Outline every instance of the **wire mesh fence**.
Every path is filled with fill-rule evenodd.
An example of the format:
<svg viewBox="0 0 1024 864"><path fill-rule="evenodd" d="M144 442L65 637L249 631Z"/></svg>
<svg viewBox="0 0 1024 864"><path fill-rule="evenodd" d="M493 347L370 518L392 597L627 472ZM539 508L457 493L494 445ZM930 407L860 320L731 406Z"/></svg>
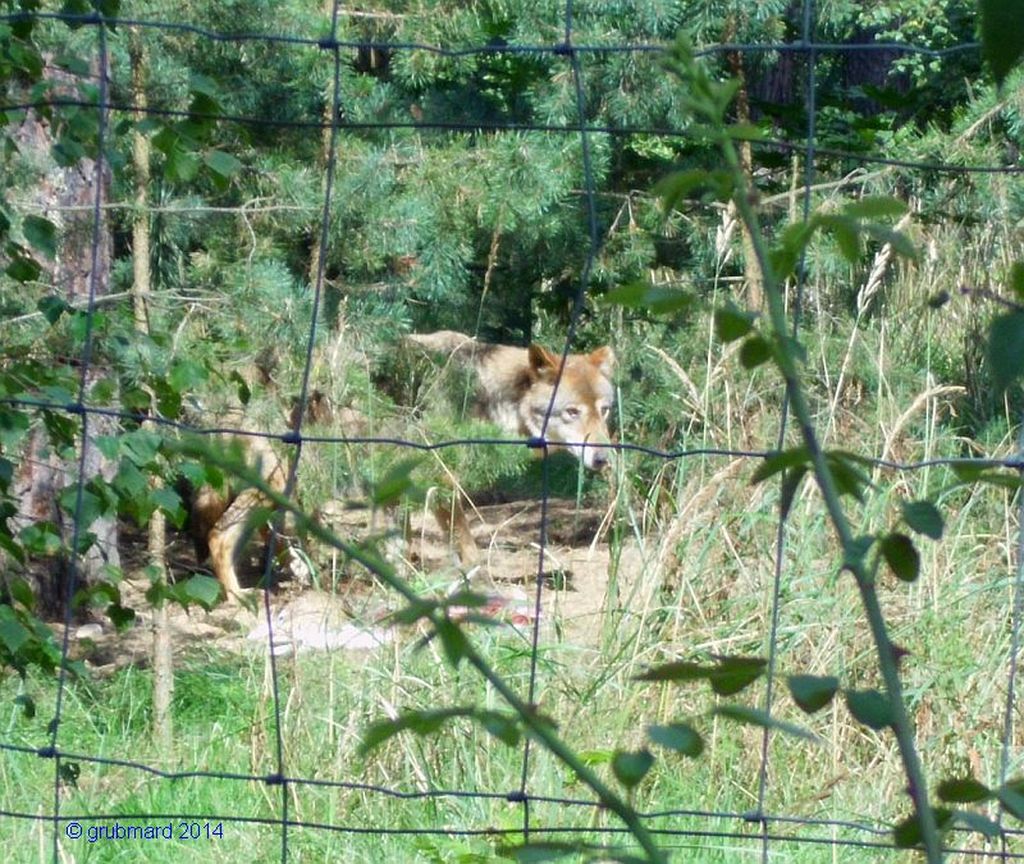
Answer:
<svg viewBox="0 0 1024 864"><path fill-rule="evenodd" d="M317 232L319 250L328 248L345 135L370 130L408 130L442 133L524 132L571 138L577 143L586 247L580 253L562 355L564 359L573 348L604 239L597 200L602 190L592 161L596 136L687 138L692 129L596 124L588 105L587 61L610 54L659 55L665 45L577 43L576 6L566 3L560 33L546 33L533 44L496 43L460 46L343 38L345 16L364 14L334 3L327 34L229 33L181 22L35 12L1 17L8 27L30 18L78 28L80 41L92 40L94 98L67 97L56 91L0 107L8 118L59 106L90 112L96 127L95 198L91 204L91 265L80 355L74 360L79 386L70 402L21 397L4 400L9 405L65 413L80 423L72 548L79 548L89 477L86 465L96 419L153 424L207 436L228 434L272 439L291 453L284 495L295 495L299 470L311 447L392 445L424 452L492 445L545 449L544 433L534 439L457 438L426 442L387 435L326 435L304 430L301 409L292 428L262 432L210 422L187 423L96 401L89 396L94 357L93 321L103 301L98 279L104 211L126 205L104 200L102 177L111 170L104 141L120 119L146 116L326 135L326 156ZM592 797L551 795L532 788L538 772L552 771L529 737L520 747L518 782L495 788L445 788L421 778L420 789L365 782L354 776L302 777L293 772L285 730L288 699L281 686L283 671L272 647L275 622L269 589L263 593L271 715L267 725L274 766L271 772L168 771L125 754L84 753L62 731L68 696L67 663L62 663L49 739L34 747L0 740L0 749L10 758L38 759L53 764L52 800L29 812L3 811L0 820L48 825L53 860L62 859L72 824L85 832L117 824L126 831L162 824L263 826L274 830L281 860L300 857L306 831L375 839L391 834L483 838L491 842L602 842L623 854L636 850L625 827L603 823L602 805ZM271 114L236 114L135 104L112 90L110 33L133 30L239 50L252 46L309 52L324 76L330 96L327 115L282 103ZM424 55L446 61L499 56L540 58L563 66L572 98L563 123L484 118L453 121L426 117L371 119L353 103L360 97L346 83L352 54L375 51L394 57ZM791 815L772 806L773 790L788 781L774 764L776 731L758 731L757 781L745 807L674 808L638 813L666 852L714 848L724 861L736 852L766 860L809 848L843 857L860 852L898 856L889 826L879 821ZM804 2L799 32L791 41L710 45L697 51L704 56L789 54L803 65L806 140L756 139L750 144L760 150L797 156L802 166L798 195L805 220L809 216L822 158L928 174L1020 174L1021 165L973 165L931 160L914 161L820 146L816 129L816 64L829 55L881 51L935 58L979 52L978 44L957 44L941 50L894 42L834 43L816 41L814 3ZM68 802L68 766L113 768L171 784L194 780L250 784L263 790L268 815L243 815L185 807L169 812L77 812ZM773 687L780 655L793 640L786 628L787 577L794 566L787 512L772 517L773 584L759 587L766 599L767 686L759 705L767 716L776 717L778 696ZM524 702L536 706L552 673L541 669L545 655L541 622L549 575L548 511L550 484L545 458L541 474L540 519L531 621L521 647L529 653L527 671L518 683ZM1000 782L1006 782L1017 764L1015 692L1022 606L1019 547L1000 576L1009 595L1004 709L1000 720ZM784 449L789 437L788 395L782 399L775 450L715 445L666 449L626 439L611 446L623 454L642 454L668 462L691 460L740 460L753 466ZM1014 451L1002 455L901 460L888 453L860 453L871 470L902 475L946 466L1021 470L1024 459ZM987 838L958 829L946 836L947 852L971 861L1024 859L1021 831L1001 823L998 836ZM323 321L327 258L320 254L310 275L312 314L303 326L307 335L297 403L304 407L311 399L314 350ZM295 815L301 795L316 791L357 793L372 813L352 822L342 812L328 822ZM438 800L469 803L431 828L373 824L373 808L434 807ZM71 557L61 655L69 658L78 564ZM806 287L805 268L801 262L790 309L794 334L800 334ZM506 805L504 824L493 824L493 810L475 810L477 802ZM267 583L274 563L272 547L264 559Z"/></svg>

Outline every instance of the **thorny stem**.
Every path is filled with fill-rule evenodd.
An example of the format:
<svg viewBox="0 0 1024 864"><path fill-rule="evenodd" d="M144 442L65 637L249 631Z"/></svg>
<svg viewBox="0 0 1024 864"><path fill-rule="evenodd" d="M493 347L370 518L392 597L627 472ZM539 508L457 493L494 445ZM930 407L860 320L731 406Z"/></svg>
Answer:
<svg viewBox="0 0 1024 864"><path fill-rule="evenodd" d="M591 770L545 719L515 693L467 638L463 644L463 656L499 694L516 714L530 735L567 766L587 786L595 793L601 806L619 817L645 852L649 864L664 864L666 859L635 810ZM185 445L181 447L185 454L205 459L257 489L276 507L294 514L299 530L336 549L371 572L410 603L422 603L422 597L385 562L358 546L347 543L303 511L296 502L272 488L259 473L249 467L212 450ZM432 608L423 615L434 625L459 626L440 609Z"/></svg>
<svg viewBox="0 0 1024 864"><path fill-rule="evenodd" d="M797 361L788 342L788 325L782 292L767 251L749 186L732 140L724 130L719 130L716 136L726 162L735 180L734 200L741 218L746 224L752 237L754 250L761 265L771 327L775 338L775 357L787 388L794 415L811 458L815 477L843 552L843 565L854 577L876 646L879 665L892 716L892 724L903 763L909 792L914 805L928 862L938 864L943 860L941 841L929 802L925 775L916 748L914 730L905 705L896 652L890 638L872 576L857 549L856 539L842 504L836 483L814 429L812 416L797 370Z"/></svg>

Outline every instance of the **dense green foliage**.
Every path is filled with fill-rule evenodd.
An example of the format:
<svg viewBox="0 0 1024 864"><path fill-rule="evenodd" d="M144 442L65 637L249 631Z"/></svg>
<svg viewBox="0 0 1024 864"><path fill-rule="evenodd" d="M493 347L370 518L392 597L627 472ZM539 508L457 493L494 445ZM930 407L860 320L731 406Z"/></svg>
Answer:
<svg viewBox="0 0 1024 864"><path fill-rule="evenodd" d="M973 455L1003 445L1020 404L1022 270L1016 264L1024 201L1014 175L990 169L1019 169L1024 91L1011 69L1021 50L1013 26L978 50L975 5L955 0L824 4L816 20L803 20L793 4L659 1L589 4L575 12L568 51L564 3L407 2L338 17L300 3L64 3L64 13L122 17L114 23L32 16L39 3L10 0L0 28L0 95L3 99L0 312L0 554L4 554L0 665L52 670L64 660L34 613L37 599L22 569L35 560L82 555L99 544L91 527L104 516L144 529L158 510L180 529L186 510L177 481L217 482L224 467L183 459L174 424L217 427L244 413L246 426L280 432L306 378L349 416L330 430L343 437L405 437L422 444L495 433L460 411L466 380L421 378L398 346L403 333L452 327L494 341L560 345L572 324L576 351L611 341L620 364L619 439L667 451L690 445L774 447L771 405L782 397L766 363L773 361L791 393L806 379L800 426L856 424L838 405L852 389L881 405L889 392L920 393L916 375L936 376L951 393L940 456ZM501 679L440 605L411 600L409 618L429 624L449 662L473 665L518 713L433 704L372 728L369 744L471 718L506 744L530 735L563 759L646 846L632 810L581 763L564 754L549 722L502 691ZM907 414L887 434L820 455L812 438L766 461L754 480L781 476L781 511L790 512L805 476L866 508L871 455L892 456ZM923 557L905 530L938 540L945 523L931 504L908 497L894 523L839 537L843 564L870 591L882 563L902 583L920 579ZM57 519L25 522L18 510L17 476L37 453L72 464L83 432L80 403L110 412L117 429L89 440L113 467L109 477L61 475ZM413 470L419 487L520 492L516 485L540 482L522 449L435 450ZM402 481L407 453L377 446L338 448L304 475L303 492L310 507ZM913 739L897 677L881 688L799 673L787 680L796 706L813 714L841 694L858 723ZM654 456L639 456L614 480L625 515L612 531L649 534L637 509L671 521L687 478ZM707 682L718 696L732 696L762 678L762 659L717 656L713 662L672 661L647 672L647 680ZM706 52L707 92L699 95L665 73L659 51L683 27ZM811 352L760 325L762 277L779 311L800 284ZM121 602L122 569L110 564L74 598L126 626L135 614ZM202 575L171 582L146 571L149 602L214 605L217 585ZM997 800L1020 816L1017 785L948 782L938 792L948 804ZM71 174L93 172L102 144L101 223L91 223L92 206L59 197ZM656 761L644 748L610 756L611 775L631 795ZM698 755L704 739L688 724L652 726L650 741L682 755ZM802 734L800 728L748 706L729 704L709 713L736 723ZM907 387L852 350L857 337L900 352ZM569 497L608 492L563 461L554 478ZM149 230L149 292L135 298L139 220ZM935 810L940 829L956 821L987 834L994 827L977 814ZM904 845L935 841L934 828L911 817L896 836ZM803 38L877 50L790 51ZM728 366L732 341L743 373L737 397ZM1004 477L961 472L956 479L1015 485ZM751 256L757 248L774 250L759 278ZM820 151L810 167L801 156L811 130ZM88 298L69 272L93 269ZM719 123L734 122L735 150L724 147ZM810 184L811 220L800 219L802 185ZM152 147L140 176L139 138ZM393 588L402 584L384 565L377 574ZM339 546L359 562L362 547Z"/></svg>

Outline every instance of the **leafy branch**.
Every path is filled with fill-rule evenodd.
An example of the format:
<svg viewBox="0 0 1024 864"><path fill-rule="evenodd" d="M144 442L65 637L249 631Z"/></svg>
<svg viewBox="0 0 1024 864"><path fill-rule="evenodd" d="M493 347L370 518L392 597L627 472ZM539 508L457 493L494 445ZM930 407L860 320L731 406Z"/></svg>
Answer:
<svg viewBox="0 0 1024 864"><path fill-rule="evenodd" d="M409 712L394 720L384 721L370 728L364 737L362 751L366 752L399 732L408 730L426 734L437 730L445 721L461 717L473 719L505 743L512 745L519 741L519 729L544 747L574 773L596 796L601 806L619 817L644 851L646 861L661 864L665 858L634 808L601 779L558 733L554 723L521 698L472 643L463 627L451 614L453 606L474 608L486 599L466 592L439 600L424 599L390 565L367 546L347 543L304 511L296 502L270 487L259 473L228 453L208 446L203 442L187 441L177 445L181 453L213 466L259 490L275 508L293 515L298 530L335 549L365 568L402 597L409 604L397 613L396 620L401 623L424 622L431 628L429 638L438 638L448 662L455 666L464 661L474 668L495 690L512 711L512 715L462 706L425 712ZM617 776L627 787L632 776L627 765ZM393 488L398 491L409 486L392 479ZM612 853L602 851L602 860L617 860ZM575 846L564 852L579 851ZM385 503L378 494L377 503Z"/></svg>
<svg viewBox="0 0 1024 864"><path fill-rule="evenodd" d="M901 203L890 199L864 199L837 213L817 213L811 220L790 226L774 249L769 249L755 204L756 196L743 169L734 136L751 134L748 126L741 129L727 125L726 114L736 89L735 81L716 82L696 60L686 39L679 39L669 60L669 68L685 86L684 100L700 124L700 132L719 149L725 167L710 174L692 171L670 177L661 186L670 206L691 188L704 187L721 200L731 200L747 228L764 278L768 329L760 333L753 317L733 309L720 310L715 319L719 336L728 340L744 339L740 356L744 365L750 368L771 360L781 373L804 447L789 453L792 463L783 469L784 502L791 499L804 474L812 474L820 490L842 553L842 567L854 577L875 646L885 692L871 699L883 709L884 725L894 730L922 842L929 862L942 861L942 847L935 816L929 804L926 779L916 747L913 726L906 708L899 668L900 652L889 636L868 554L876 539L856 536L841 500L843 495L858 492L854 460L846 454L825 451L820 444L801 376L802 347L790 334L783 293L784 280L796 267L802 252L817 230L830 231L846 257L857 257L862 235L883 238L899 251L912 252L905 239L870 220L903 212ZM907 552L889 552L901 559Z"/></svg>

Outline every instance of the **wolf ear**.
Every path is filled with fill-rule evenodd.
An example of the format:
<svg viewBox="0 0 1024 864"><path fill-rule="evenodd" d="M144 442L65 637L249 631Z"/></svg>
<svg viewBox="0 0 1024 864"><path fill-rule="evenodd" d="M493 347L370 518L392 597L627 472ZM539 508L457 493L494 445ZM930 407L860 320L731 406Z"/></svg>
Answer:
<svg viewBox="0 0 1024 864"><path fill-rule="evenodd" d="M613 350L608 346L604 346L595 350L588 355L588 361L597 368L606 377L610 378L615 364L616 359Z"/></svg>
<svg viewBox="0 0 1024 864"><path fill-rule="evenodd" d="M550 351L536 344L531 344L528 349L528 356L531 373L536 377L552 377L556 375L560 364L560 359Z"/></svg>

